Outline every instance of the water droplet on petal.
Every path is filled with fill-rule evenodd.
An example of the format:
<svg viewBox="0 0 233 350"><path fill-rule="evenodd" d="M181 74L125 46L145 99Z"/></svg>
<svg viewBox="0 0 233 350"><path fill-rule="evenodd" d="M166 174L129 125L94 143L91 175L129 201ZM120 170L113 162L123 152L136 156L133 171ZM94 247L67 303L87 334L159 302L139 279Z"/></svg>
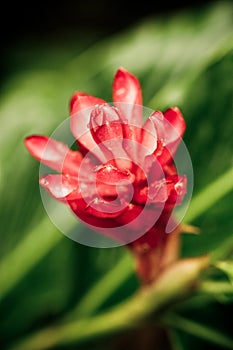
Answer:
<svg viewBox="0 0 233 350"><path fill-rule="evenodd" d="M49 184L49 183L45 178L41 178L40 180L40 184L43 186L48 186Z"/></svg>
<svg viewBox="0 0 233 350"><path fill-rule="evenodd" d="M120 96L124 94L125 94L126 90L125 87L121 87L123 88L118 89L116 92L118 96Z"/></svg>

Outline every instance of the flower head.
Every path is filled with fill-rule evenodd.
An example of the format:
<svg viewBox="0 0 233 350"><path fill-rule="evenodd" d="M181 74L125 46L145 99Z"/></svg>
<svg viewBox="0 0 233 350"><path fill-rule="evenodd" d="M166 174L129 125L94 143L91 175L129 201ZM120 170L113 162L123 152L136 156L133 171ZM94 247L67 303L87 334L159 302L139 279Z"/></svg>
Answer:
<svg viewBox="0 0 233 350"><path fill-rule="evenodd" d="M174 206L180 204L186 192L186 178L178 174L173 158L185 130L185 122L178 107L170 108L163 113L159 111L155 111L143 122L142 94L139 81L136 77L121 67L115 74L113 85L113 106L101 99L82 92L76 92L70 100L71 130L77 141L78 150L74 151L63 143L41 135L33 135L26 138L25 143L28 150L34 157L58 173L42 176L39 181L41 185L56 199L68 205L78 218L91 227L98 231L132 247L146 247L150 249L162 244L166 239L165 229Z"/></svg>

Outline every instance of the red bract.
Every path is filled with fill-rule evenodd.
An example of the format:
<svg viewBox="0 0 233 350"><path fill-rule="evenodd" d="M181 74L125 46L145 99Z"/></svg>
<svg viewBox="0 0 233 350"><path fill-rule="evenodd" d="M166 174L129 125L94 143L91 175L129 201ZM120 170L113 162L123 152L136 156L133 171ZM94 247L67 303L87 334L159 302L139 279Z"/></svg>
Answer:
<svg viewBox="0 0 233 350"><path fill-rule="evenodd" d="M26 147L34 157L59 173L42 176L39 183L56 199L68 204L77 217L96 230L136 249L142 247L150 249L162 244L166 239L165 229L175 205L180 204L186 191L186 177L178 175L173 158L185 129L185 122L178 107L170 108L164 112L154 111L143 124L142 94L138 79L121 67L116 73L113 84L113 106L103 100L81 92L76 92L71 99L70 105L71 123L71 130L77 141L79 151L73 151L64 144L44 136L36 135L27 137L25 141Z"/></svg>

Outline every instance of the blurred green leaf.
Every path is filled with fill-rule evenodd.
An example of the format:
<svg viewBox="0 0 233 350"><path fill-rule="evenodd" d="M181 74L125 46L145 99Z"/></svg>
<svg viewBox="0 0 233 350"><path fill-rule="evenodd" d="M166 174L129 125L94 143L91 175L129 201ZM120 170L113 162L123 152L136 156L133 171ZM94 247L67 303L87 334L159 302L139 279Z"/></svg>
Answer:
<svg viewBox="0 0 233 350"><path fill-rule="evenodd" d="M186 222L192 221L195 217L195 219L206 211L228 193L233 191L233 166L219 178L214 181L207 186L194 198L193 198L188 211L185 217Z"/></svg>
<svg viewBox="0 0 233 350"><path fill-rule="evenodd" d="M216 280L217 281L211 280L207 280L202 282L201 281L200 289L200 293L205 293L214 297L218 301L222 303L228 303L233 301L233 288L232 284L228 282L224 282Z"/></svg>
<svg viewBox="0 0 233 350"><path fill-rule="evenodd" d="M171 349L174 350L185 350L185 349L184 345L183 345L178 333L179 332L177 332L173 329L169 329L169 331L167 331L169 338L171 346Z"/></svg>
<svg viewBox="0 0 233 350"><path fill-rule="evenodd" d="M182 331L203 339L208 342L215 344L224 348L225 349L233 349L233 339L232 339L225 335L219 332L218 330L209 328L209 327L200 323L197 323L193 321L174 314L168 314L164 319L165 324L176 329L182 330Z"/></svg>
<svg viewBox="0 0 233 350"><path fill-rule="evenodd" d="M20 341L18 345L16 343L11 350L37 350L39 347L43 349L49 349L57 345L68 345L72 343L78 343L88 339L110 334L124 330L137 328L144 321L146 317L152 314L159 314L166 306L170 306L175 300L179 300L187 295L192 287L194 282L203 270L207 268L209 261L208 257L197 258L181 260L166 269L160 276L156 283L149 288L145 288L117 306L102 314L89 318L84 318L80 320L62 324L42 330Z"/></svg>
<svg viewBox="0 0 233 350"><path fill-rule="evenodd" d="M91 288L79 302L76 306L71 313L66 316L65 320L71 320L80 317L86 317L92 315L106 300L118 287L126 281L129 277L132 272L132 259L128 253L119 261L114 268L107 273Z"/></svg>
<svg viewBox="0 0 233 350"><path fill-rule="evenodd" d="M216 262L215 266L224 272L228 277L232 284L233 284L233 261L220 261Z"/></svg>

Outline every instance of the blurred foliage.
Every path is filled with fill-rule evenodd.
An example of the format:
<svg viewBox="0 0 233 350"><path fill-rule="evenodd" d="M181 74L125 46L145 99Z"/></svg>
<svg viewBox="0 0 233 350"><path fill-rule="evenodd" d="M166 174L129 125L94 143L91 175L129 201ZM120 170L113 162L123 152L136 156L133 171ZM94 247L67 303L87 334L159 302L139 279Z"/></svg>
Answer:
<svg viewBox="0 0 233 350"><path fill-rule="evenodd" d="M133 27L100 41L93 32L93 38L83 36L73 37L69 41L32 43L12 48L8 53L7 69L8 75L4 77L1 89L0 106L1 127L0 132L0 183L1 199L0 204L1 238L0 253L1 259L0 292L2 296L0 319L0 336L3 349L12 341L68 317L88 314L88 309L80 304L92 289L101 294L101 288L106 289L104 301L94 306L92 312L115 305L134 293L139 285L133 273L132 261L124 248L97 249L79 245L61 234L50 221L43 208L38 187L38 164L28 154L23 145L24 137L33 133L50 134L68 115L68 101L75 90L81 90L111 101L111 85L114 72L119 66L123 66L139 77L142 86L145 106L162 110L171 105L178 105L183 112L187 123L187 129L184 139L193 163L195 180L194 196L232 166L233 131L232 103L232 3L222 1L195 10L161 18L147 18ZM199 236L182 235L182 256L195 256L215 250L225 240L229 239L233 232L232 193L228 193L208 210L197 217L192 223L202 228ZM191 301L179 309L181 315L224 332L230 337L233 329L228 320L233 312L232 298L227 299L207 296L197 302ZM172 335L177 339L176 349L206 349L207 344L182 328ZM80 349L114 349L115 337L81 345ZM117 269L120 260L126 264ZM115 268L116 272L113 279L111 272ZM95 289L99 281L105 282ZM102 280L107 273L110 277ZM80 230L87 230L80 225ZM220 349L214 346L210 349Z"/></svg>

